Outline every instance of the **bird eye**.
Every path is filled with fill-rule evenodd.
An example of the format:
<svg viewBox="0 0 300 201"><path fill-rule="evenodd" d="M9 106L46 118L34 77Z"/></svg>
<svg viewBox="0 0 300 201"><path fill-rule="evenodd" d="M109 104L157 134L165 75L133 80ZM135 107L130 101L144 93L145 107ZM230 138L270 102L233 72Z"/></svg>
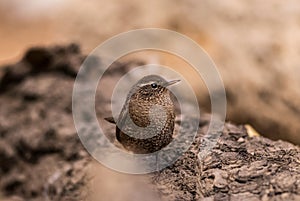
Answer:
<svg viewBox="0 0 300 201"><path fill-rule="evenodd" d="M151 86L153 88L157 88L159 86L155 83L152 83Z"/></svg>

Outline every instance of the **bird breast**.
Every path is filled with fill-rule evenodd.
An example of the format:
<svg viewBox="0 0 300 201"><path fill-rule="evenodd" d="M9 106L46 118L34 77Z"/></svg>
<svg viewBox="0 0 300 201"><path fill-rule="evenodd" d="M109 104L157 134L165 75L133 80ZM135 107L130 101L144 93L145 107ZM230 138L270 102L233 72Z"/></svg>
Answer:
<svg viewBox="0 0 300 201"><path fill-rule="evenodd" d="M150 125L150 124L157 127L164 126L166 122L167 122L169 118L174 118L174 106L169 96L164 96L166 97L161 97L161 99L160 100L156 99L149 99L147 100L143 99L139 99L132 97L129 103L128 110L131 119L137 126L142 127L146 127Z"/></svg>

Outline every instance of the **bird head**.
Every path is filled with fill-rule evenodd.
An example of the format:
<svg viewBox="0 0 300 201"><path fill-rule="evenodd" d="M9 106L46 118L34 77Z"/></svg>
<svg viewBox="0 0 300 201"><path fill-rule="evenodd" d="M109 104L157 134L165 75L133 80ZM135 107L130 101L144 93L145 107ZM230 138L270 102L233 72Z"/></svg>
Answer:
<svg viewBox="0 0 300 201"><path fill-rule="evenodd" d="M139 94L140 98L144 98L149 99L164 95L166 93L168 93L168 87L180 81L181 80L175 80L167 81L163 78L161 76L155 75L148 75L139 80L134 86L133 88L135 89L135 94Z"/></svg>

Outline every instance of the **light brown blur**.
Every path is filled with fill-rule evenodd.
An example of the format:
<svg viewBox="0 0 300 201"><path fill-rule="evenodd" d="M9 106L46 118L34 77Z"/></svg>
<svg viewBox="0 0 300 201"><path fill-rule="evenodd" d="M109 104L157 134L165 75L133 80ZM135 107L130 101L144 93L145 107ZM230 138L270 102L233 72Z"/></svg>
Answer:
<svg viewBox="0 0 300 201"><path fill-rule="evenodd" d="M210 55L215 62L221 74L226 87L228 105L227 119L234 122L250 124L262 135L275 139L284 139L300 145L300 58L300 3L296 0L280 1L282 0L266 1L255 0L251 1L230 0L226 1L219 0L201 1L196 0L176 1L172 0L156 1L127 0L97 1L99 0L82 1L78 0L44 1L29 0L23 3L16 0L1 0L0 5L0 65L15 62L22 57L23 52L29 47L39 45L65 44L71 42L78 42L86 54L102 42L118 33L139 28L151 27L171 29L187 35L200 44ZM155 56L147 57L141 53L142 57L146 62L150 62L154 59L162 64L171 66L182 72L196 90L198 98L202 106L209 110L209 103L203 82L189 69L189 65L180 59L165 53Z"/></svg>

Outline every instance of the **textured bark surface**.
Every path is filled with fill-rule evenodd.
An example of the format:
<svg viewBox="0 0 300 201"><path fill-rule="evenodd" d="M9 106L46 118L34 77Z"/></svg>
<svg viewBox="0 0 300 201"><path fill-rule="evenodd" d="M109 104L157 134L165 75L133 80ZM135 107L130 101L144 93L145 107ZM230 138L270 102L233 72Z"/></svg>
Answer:
<svg viewBox="0 0 300 201"><path fill-rule="evenodd" d="M267 200L300 200L300 149L292 144L281 141L274 141L261 137L249 137L244 127L226 123L224 131L221 135L215 147L206 154L202 151L198 152L199 148L199 144L205 144L207 138L201 138L201 133L205 132L206 128L205 126L200 129L200 133L189 151L179 160L172 166L162 171L154 177L154 181L158 184L159 189L169 198L169 195L172 200Z"/></svg>
<svg viewBox="0 0 300 201"><path fill-rule="evenodd" d="M74 80L78 70L84 58L76 44L64 47L42 48L34 48L27 52L22 61L16 64L0 69L0 188L0 199L15 200L83 200L86 195L86 184L93 178L87 178L86 169L91 157L84 149L76 133L72 117L72 92ZM218 138L206 135L209 122L209 115L200 120L200 127L198 134L189 150L171 166L159 172L146 175L154 183L160 195L162 200L300 200L300 148L284 141L274 141L261 137L250 137L244 127L226 123L224 130ZM138 63L133 62L125 64L116 63L104 77L105 90L96 95L96 101L104 96L110 95L108 91L122 74ZM96 112L99 117L108 114L110 106L106 100L96 105ZM106 129L109 140L114 141L114 129L110 125ZM207 151L206 147L212 140L217 142L212 149Z"/></svg>

